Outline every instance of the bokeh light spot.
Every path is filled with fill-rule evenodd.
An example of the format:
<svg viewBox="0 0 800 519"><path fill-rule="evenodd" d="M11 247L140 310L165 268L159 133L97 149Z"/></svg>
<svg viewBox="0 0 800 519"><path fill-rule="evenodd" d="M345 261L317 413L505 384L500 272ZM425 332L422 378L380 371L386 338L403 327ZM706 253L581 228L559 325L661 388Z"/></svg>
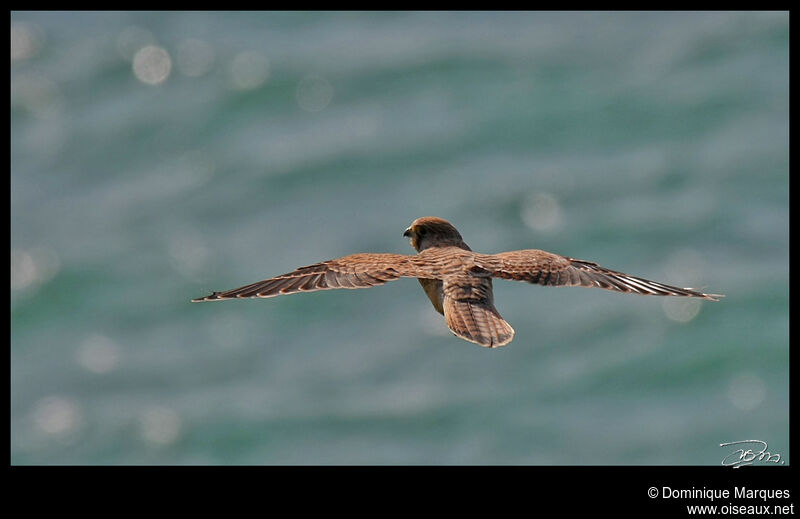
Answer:
<svg viewBox="0 0 800 519"><path fill-rule="evenodd" d="M695 298L671 297L666 297L662 304L663 311L669 319L680 323L687 323L695 318L699 314L702 304L702 300Z"/></svg>
<svg viewBox="0 0 800 519"><path fill-rule="evenodd" d="M171 69L171 60L167 51L162 48L153 45L149 45L136 52L133 61L133 71L137 79L146 84L153 85L157 85L163 83L169 76Z"/></svg>
<svg viewBox="0 0 800 519"><path fill-rule="evenodd" d="M116 368L120 360L120 349L119 345L109 338L100 334L92 334L81 343L76 354L77 360L80 365L89 371L100 374L111 372Z"/></svg>
<svg viewBox="0 0 800 519"><path fill-rule="evenodd" d="M142 438L149 443L161 446L168 445L174 442L179 437L181 429L181 420L179 415L172 409L162 406L154 406L147 409L141 414L139 424L139 431Z"/></svg>
<svg viewBox="0 0 800 519"><path fill-rule="evenodd" d="M34 248L29 250L13 249L11 253L11 285L12 291L23 291L35 288L53 278L58 272L60 268L60 262L58 256L48 248Z"/></svg>
<svg viewBox="0 0 800 519"><path fill-rule="evenodd" d="M35 404L34 411L34 422L37 429L49 435L58 436L64 436L74 432L80 428L82 420L82 414L79 406L74 400L60 396L50 396L40 400Z"/></svg>
<svg viewBox="0 0 800 519"><path fill-rule="evenodd" d="M753 373L745 372L736 376L731 380L728 391L728 396L732 404L737 408L744 411L750 411L754 409L762 403L766 394L766 388L762 379Z"/></svg>
<svg viewBox="0 0 800 519"><path fill-rule="evenodd" d="M269 61L263 54L253 51L245 51L236 55L231 63L230 69L232 82L235 89L242 90L251 90L260 87L269 77Z"/></svg>
<svg viewBox="0 0 800 519"><path fill-rule="evenodd" d="M545 192L537 192L528 196L523 203L521 214L522 220L527 226L533 230L543 232L548 232L556 230L560 228L562 224L562 212L560 204L552 194Z"/></svg>
<svg viewBox="0 0 800 519"><path fill-rule="evenodd" d="M43 32L39 26L32 24L21 22L12 23L11 30L11 58L12 62L31 58L38 54L44 43L44 37Z"/></svg>

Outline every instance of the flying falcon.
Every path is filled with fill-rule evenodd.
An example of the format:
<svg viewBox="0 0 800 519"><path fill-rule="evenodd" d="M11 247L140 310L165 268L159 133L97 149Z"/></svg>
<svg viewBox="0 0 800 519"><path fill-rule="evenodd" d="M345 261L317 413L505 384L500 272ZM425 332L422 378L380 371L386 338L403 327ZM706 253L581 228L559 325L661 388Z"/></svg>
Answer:
<svg viewBox="0 0 800 519"><path fill-rule="evenodd" d="M689 288L679 288L610 270L593 263L534 249L512 251L495 254L481 254L472 252L452 223L437 217L423 217L414 221L403 233L419 254L413 255L382 253L359 253L306 266L289 273L231 290L219 292L192 301L197 302L247 298L267 298L285 294L341 288L352 289L373 287L403 277L417 278L436 310L444 316L447 326L457 336L485 347L494 348L508 344L514 337L514 330L500 315L493 303L492 278L510 279L548 286L572 286L597 287L613 291L645 295L696 297L716 302L723 295L702 293Z"/></svg>

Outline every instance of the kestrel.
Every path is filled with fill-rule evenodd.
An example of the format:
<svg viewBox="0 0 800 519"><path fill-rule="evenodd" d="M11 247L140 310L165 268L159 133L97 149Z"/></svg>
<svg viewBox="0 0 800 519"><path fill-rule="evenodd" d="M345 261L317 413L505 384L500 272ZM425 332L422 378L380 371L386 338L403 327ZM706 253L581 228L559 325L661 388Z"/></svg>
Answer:
<svg viewBox="0 0 800 519"><path fill-rule="evenodd" d="M417 278L434 307L445 319L447 326L456 336L489 348L504 346L513 340L515 331L500 315L493 302L492 278L510 279L548 286L572 286L597 287L613 291L645 295L696 297L716 302L723 295L702 293L689 288L680 288L632 276L602 267L595 263L534 249L512 251L495 254L473 253L452 224L438 217L423 217L414 221L403 233L419 254L365 253L354 254L299 268L289 273L231 290L213 293L192 302L248 298L267 298L285 294L341 288L352 289L373 287L403 277Z"/></svg>

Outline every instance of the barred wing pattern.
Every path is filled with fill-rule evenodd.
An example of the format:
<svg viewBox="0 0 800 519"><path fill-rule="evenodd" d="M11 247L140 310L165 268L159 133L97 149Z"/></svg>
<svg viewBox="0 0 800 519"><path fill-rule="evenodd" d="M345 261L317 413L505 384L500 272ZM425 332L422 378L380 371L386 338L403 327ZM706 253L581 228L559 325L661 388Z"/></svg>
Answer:
<svg viewBox="0 0 800 519"><path fill-rule="evenodd" d="M549 286L573 286L596 287L619 292L648 295L697 297L717 301L723 295L702 293L689 288L680 288L614 271L603 267L595 263L558 255L544 251L531 249L506 252L492 255L476 255L475 263L495 277L521 281Z"/></svg>
<svg viewBox="0 0 800 519"><path fill-rule="evenodd" d="M239 298L268 298L280 295L340 288L348 289L367 288L384 284L401 277L416 277L428 275L428 271L420 266L416 256L397 254L371 253L355 254L302 267L285 274L227 291L215 292L208 296L194 299L193 302L215 301Z"/></svg>
<svg viewBox="0 0 800 519"><path fill-rule="evenodd" d="M267 298L280 295L331 289L353 289L377 286L402 277L417 278L435 309L444 315L447 326L458 337L491 348L505 345L514 338L514 330L500 315L493 303L492 278L515 280L548 286L573 286L596 287L618 292L648 295L694 297L714 301L723 296L703 293L690 288L680 288L611 270L594 263L534 249L512 251L495 254L476 254L466 244L458 231L447 221L437 217L423 217L415 219L403 234L419 254L413 255L374 253L354 254L302 267L285 274L230 290L218 292L192 300L196 302L248 298Z"/></svg>

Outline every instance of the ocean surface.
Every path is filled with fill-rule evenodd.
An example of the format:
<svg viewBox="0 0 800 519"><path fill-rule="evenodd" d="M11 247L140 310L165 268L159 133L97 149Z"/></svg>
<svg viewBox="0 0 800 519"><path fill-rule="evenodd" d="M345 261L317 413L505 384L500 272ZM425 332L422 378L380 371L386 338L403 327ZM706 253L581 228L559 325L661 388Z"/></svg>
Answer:
<svg viewBox="0 0 800 519"><path fill-rule="evenodd" d="M789 464L789 16L787 12L634 13L482 12L254 12L12 12L11 17L11 464L18 465L528 464L533 465L719 465L735 448L719 444L749 439L767 441L771 464ZM517 332L511 345L491 351L452 336L414 279L403 279L371 290L340 290L265 299L193 304L190 299L284 273L294 268L356 252L415 253L401 233L415 218L430 215L448 218L479 253L538 247L658 281L727 295L721 302L626 295L595 289L546 287L496 280L495 305Z"/></svg>

